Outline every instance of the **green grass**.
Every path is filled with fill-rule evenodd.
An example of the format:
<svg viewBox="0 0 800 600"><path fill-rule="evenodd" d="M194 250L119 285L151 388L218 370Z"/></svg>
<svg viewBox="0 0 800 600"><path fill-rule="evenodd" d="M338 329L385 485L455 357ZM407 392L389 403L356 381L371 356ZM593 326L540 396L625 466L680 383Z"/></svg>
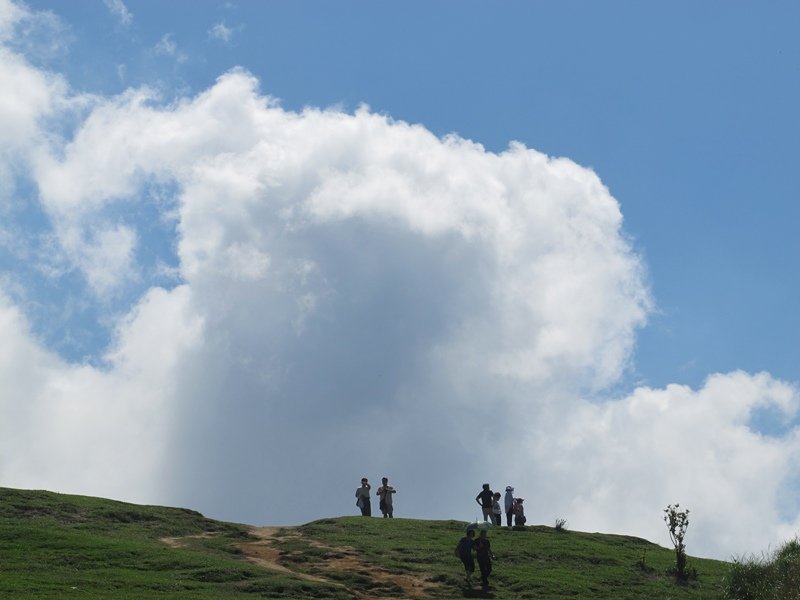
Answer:
<svg viewBox="0 0 800 600"><path fill-rule="evenodd" d="M293 574L266 569L245 560L240 545L254 540L249 526L213 521L191 510L129 504L94 498L0 488L0 598L242 598L398 598L402 597L451 598L462 595L463 568L452 552L465 524L459 522L347 517L320 520L300 527L283 529L271 543L280 551L280 563L295 573L322 578L319 582ZM564 531L538 526L519 530L495 529L489 534L496 557L492 579L495 598L585 599L723 599L723 580L732 566L726 562L689 558L689 566L698 576L681 585L668 572L674 564L674 552L637 538ZM162 538L181 538L181 547L169 547Z"/></svg>
<svg viewBox="0 0 800 600"><path fill-rule="evenodd" d="M495 528L489 534L496 557L492 579L495 598L516 598L657 599L679 598L694 599L722 599L723 580L731 565L720 561L690 558L688 567L697 571L697 576L680 585L669 572L674 566L674 552L641 539L631 537L563 531L548 527L535 526L517 530ZM377 568L424 577L440 584L438 589L429 589L425 596L433 598L451 598L463 579L461 565L453 555L453 548L463 532L463 523L452 521L385 520L345 517L314 522L299 528L304 536L299 540L289 540L284 548L290 562L293 551L304 550L313 554L312 543L333 547L355 548L363 561ZM324 574L324 564L309 565L305 560L294 566ZM354 579L346 583L357 590L365 584Z"/></svg>
<svg viewBox="0 0 800 600"><path fill-rule="evenodd" d="M784 544L769 556L736 559L726 580L726 591L729 598L739 600L797 600L800 596L800 540L794 539Z"/></svg>
<svg viewBox="0 0 800 600"><path fill-rule="evenodd" d="M317 585L256 567L243 559L237 545L250 539L246 526L210 520L193 511L171 508L134 505L94 498L0 488L0 598L157 598L185 598L290 597L349 598L333 585ZM210 532L214 536L185 539L186 547L170 548L160 538L192 536Z"/></svg>

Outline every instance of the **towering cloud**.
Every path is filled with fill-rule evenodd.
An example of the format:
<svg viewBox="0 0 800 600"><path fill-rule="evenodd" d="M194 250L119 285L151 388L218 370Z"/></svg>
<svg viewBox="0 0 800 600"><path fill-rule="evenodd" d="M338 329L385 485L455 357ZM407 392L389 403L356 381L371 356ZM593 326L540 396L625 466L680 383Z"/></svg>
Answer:
<svg viewBox="0 0 800 600"><path fill-rule="evenodd" d="M29 197L46 218L51 247L64 268L81 275L80 296L102 308L93 328L108 328L113 342L89 360L76 363L43 346L19 293L7 286L0 309L0 336L14 343L0 352L0 475L2 483L188 505L215 516L242 521L287 523L352 512L359 477L388 475L397 486L397 513L423 517L474 518L473 499L484 480L528 495L534 522L565 516L577 527L626 531L661 540L660 509L674 501L690 504L703 537L694 549L718 554L770 543L797 519L797 506L781 502L786 482L796 475L798 431L767 440L749 426L759 407L775 407L790 417L798 411L798 390L762 374L713 375L703 389L638 389L628 398L597 400L631 362L637 328L643 326L652 305L642 262L625 238L619 205L595 173L564 158L551 158L515 142L499 154L455 135L439 138L424 128L361 109L353 113L312 108L293 113L259 92L254 76L234 69L198 95L166 103L144 88L111 97L84 97L7 49L0 70L0 116L2 144L25 150L1 157L6 180L29 178L38 192ZM1 85L13 77L32 82L23 87Z"/></svg>

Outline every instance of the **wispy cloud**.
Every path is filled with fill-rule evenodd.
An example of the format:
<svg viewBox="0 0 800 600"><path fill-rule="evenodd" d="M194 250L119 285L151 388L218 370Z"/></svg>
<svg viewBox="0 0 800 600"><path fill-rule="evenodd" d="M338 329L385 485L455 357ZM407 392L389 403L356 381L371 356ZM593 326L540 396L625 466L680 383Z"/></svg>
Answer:
<svg viewBox="0 0 800 600"><path fill-rule="evenodd" d="M209 38L225 43L229 43L236 32L241 30L243 26L231 27L227 26L223 21L213 25L208 31Z"/></svg>
<svg viewBox="0 0 800 600"><path fill-rule="evenodd" d="M124 3L123 0L102 0L107 8L119 21L123 25L127 26L131 24L133 20L133 16Z"/></svg>
<svg viewBox="0 0 800 600"><path fill-rule="evenodd" d="M177 44L173 38L171 33L167 33L155 44L154 51L158 54L174 58L177 62L181 63L186 61L188 57L185 53L180 51Z"/></svg>
<svg viewBox="0 0 800 600"><path fill-rule="evenodd" d="M74 40L69 26L59 17L51 11L30 11L23 5L15 4L7 0L0 0L0 43L4 43L18 50L29 58L45 61L66 53L69 46Z"/></svg>

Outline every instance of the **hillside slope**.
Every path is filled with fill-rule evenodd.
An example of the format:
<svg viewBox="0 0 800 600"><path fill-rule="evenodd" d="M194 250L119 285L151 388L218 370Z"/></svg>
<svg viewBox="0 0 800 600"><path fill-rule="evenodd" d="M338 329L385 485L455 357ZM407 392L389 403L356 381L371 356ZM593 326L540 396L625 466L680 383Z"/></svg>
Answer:
<svg viewBox="0 0 800 600"><path fill-rule="evenodd" d="M0 598L245 598L452 598L464 595L462 565L451 555L465 524L454 521L389 520L348 517L321 520L296 528L260 528L211 520L191 510L135 505L96 498L0 488ZM614 535L565 532L539 526L518 530L496 529L489 533L496 556L493 589L495 598L584 598L591 599L676 598L719 599L728 563L690 558L698 578L680 586L666 573L675 560L671 551L640 539Z"/></svg>

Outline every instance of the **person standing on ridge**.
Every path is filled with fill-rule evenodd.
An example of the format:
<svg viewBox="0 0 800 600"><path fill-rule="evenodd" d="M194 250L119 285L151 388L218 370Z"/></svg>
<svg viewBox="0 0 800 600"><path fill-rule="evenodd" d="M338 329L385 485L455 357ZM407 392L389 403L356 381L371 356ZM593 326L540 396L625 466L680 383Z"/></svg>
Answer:
<svg viewBox="0 0 800 600"><path fill-rule="evenodd" d="M524 512L524 505L523 507L524 498L516 498L514 504L514 513L515 517L514 522L515 526L524 526L526 522L526 518Z"/></svg>
<svg viewBox="0 0 800 600"><path fill-rule="evenodd" d="M393 504L392 495L396 493L396 491L392 486L388 485L388 477L382 477L382 485L378 488L377 493L379 497L379 506L384 518L393 518Z"/></svg>
<svg viewBox="0 0 800 600"><path fill-rule="evenodd" d="M493 522L497 527L501 526L502 522L502 509L500 503L501 496L500 492L495 492L493 495L493 502L492 506L493 518Z"/></svg>
<svg viewBox="0 0 800 600"><path fill-rule="evenodd" d="M504 505L508 527L512 527L512 523L514 503L514 487L509 485L505 488Z"/></svg>
<svg viewBox="0 0 800 600"><path fill-rule="evenodd" d="M486 483L482 485L482 490L476 497L476 502L482 507L483 521L490 521L494 523L492 508L493 500L493 493L490 488L490 484Z"/></svg>
<svg viewBox="0 0 800 600"><path fill-rule="evenodd" d="M362 516L371 517L371 508L370 493L371 487L366 477L361 479L361 486L356 490L355 495L357 499L357 506L360 508Z"/></svg>

